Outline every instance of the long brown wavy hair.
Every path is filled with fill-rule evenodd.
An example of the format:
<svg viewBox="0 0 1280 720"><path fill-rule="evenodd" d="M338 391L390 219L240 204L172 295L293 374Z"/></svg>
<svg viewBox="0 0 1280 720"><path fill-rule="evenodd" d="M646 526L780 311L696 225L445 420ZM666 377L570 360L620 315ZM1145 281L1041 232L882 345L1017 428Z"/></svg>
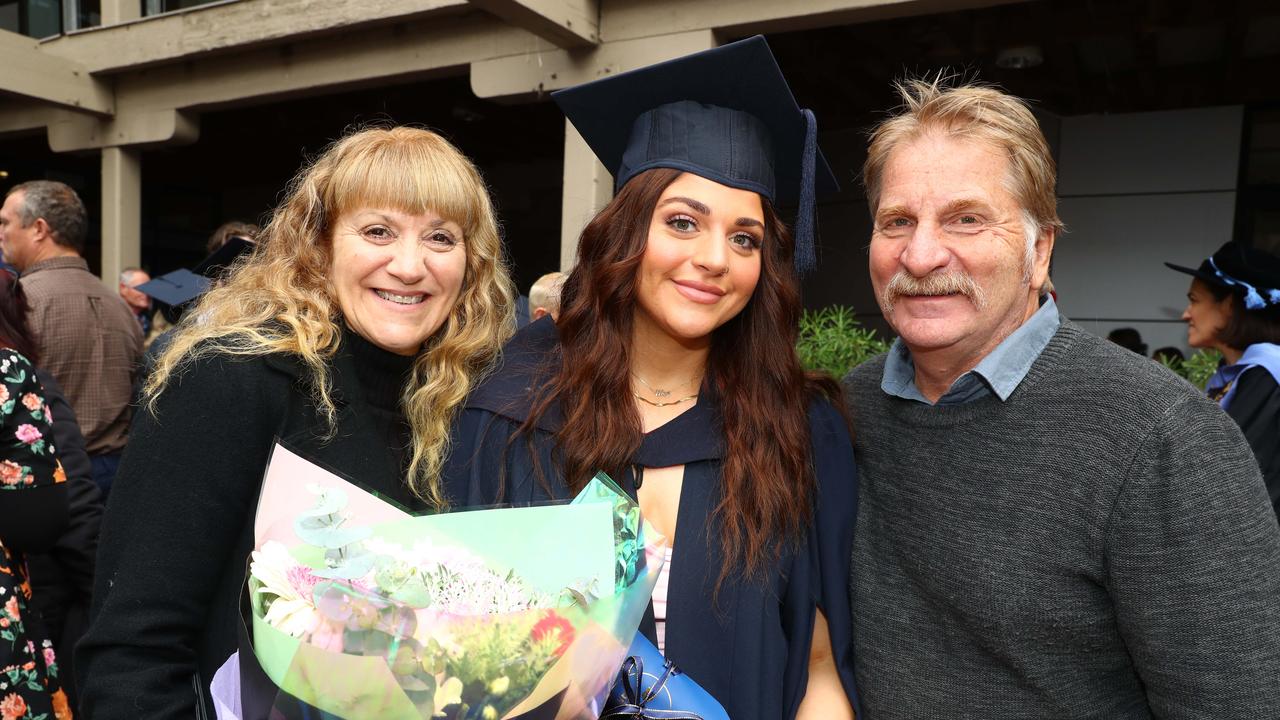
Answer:
<svg viewBox="0 0 1280 720"><path fill-rule="evenodd" d="M835 399L840 391L831 378L804 373L794 349L801 308L799 282L792 263L794 248L790 233L767 201L762 198L765 228L760 279L746 307L714 332L704 382L714 383L723 424L725 449L721 478L721 499L714 511L720 526L719 542L725 559L717 588L732 569L743 569L748 577L759 577L784 546L799 542L811 519L816 484L810 456L807 404L816 394ZM650 222L662 193L683 171L658 167L633 177L583 231L578 245L578 263L563 286L561 314L557 322L562 364L535 400L532 413L517 434L530 439L538 418L558 402L566 420L554 439L567 486L576 493L600 469L619 477L641 445L644 433L630 383L632 322L637 302L637 272L647 245Z"/></svg>

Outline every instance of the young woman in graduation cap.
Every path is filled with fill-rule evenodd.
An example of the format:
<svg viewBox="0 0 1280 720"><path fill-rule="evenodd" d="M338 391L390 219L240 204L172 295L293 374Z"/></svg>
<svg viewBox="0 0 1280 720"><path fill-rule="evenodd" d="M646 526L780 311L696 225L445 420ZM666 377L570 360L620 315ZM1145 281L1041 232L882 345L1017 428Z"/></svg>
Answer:
<svg viewBox="0 0 1280 720"><path fill-rule="evenodd" d="M616 196L581 233L577 264L563 287L560 318L531 325L505 346L503 367L475 391L458 423L444 482L455 507L572 497L597 471L605 471L636 496L646 517L672 544L642 630L680 670L712 694L735 720L851 716L855 701L847 592L850 545L856 509L856 474L847 424L835 406L835 383L805 375L793 350L800 303L798 271L813 264L812 227L814 189L834 189L835 183L815 145L813 115L798 108L763 38L759 37L562 91L553 97L616 179ZM799 200L794 241L774 204Z"/></svg>
<svg viewBox="0 0 1280 720"><path fill-rule="evenodd" d="M1218 350L1224 357L1223 364L1207 383L1206 390L1240 426L1257 457L1274 508L1280 517L1280 256L1229 241L1196 269L1165 263L1169 268L1194 276L1188 292L1188 305L1182 316L1188 327L1188 342L1192 347Z"/></svg>

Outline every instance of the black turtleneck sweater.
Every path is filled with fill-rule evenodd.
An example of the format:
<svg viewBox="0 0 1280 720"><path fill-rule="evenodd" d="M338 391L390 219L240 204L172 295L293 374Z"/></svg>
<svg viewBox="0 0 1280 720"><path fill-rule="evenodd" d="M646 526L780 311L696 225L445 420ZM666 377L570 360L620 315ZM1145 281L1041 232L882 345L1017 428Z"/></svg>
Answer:
<svg viewBox="0 0 1280 720"><path fill-rule="evenodd" d="M76 654L83 713L96 719L145 717L153 720L213 716L207 689L216 668L235 650L239 595L244 580L261 480L276 438L303 456L411 509L423 507L404 484L411 435L398 403L414 359L388 353L348 330L330 367L332 394L338 411L334 436L311 400L309 373L295 356L271 355L243 358L219 355L204 358L177 373L157 401L155 412L138 411L102 527L91 626Z"/></svg>

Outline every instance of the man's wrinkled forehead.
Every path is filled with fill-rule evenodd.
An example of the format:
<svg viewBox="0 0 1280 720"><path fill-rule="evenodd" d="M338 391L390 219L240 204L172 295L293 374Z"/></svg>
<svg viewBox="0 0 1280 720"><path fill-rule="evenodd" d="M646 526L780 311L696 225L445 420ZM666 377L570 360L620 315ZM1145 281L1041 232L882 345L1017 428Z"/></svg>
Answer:
<svg viewBox="0 0 1280 720"><path fill-rule="evenodd" d="M992 188L989 179L994 176L1001 177L1001 188L1009 192L1009 160L1002 150L989 142L953 134L926 134L901 143L890 151L885 164L876 214L881 215L890 207L919 204L927 199L930 204L955 209L990 204ZM932 197L925 198L920 195L927 187Z"/></svg>

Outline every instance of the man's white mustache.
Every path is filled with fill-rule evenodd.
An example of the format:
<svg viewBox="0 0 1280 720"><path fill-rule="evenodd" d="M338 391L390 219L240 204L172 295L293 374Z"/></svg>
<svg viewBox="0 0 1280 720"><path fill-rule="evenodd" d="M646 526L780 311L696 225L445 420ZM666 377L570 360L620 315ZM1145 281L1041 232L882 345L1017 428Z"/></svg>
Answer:
<svg viewBox="0 0 1280 720"><path fill-rule="evenodd" d="M968 274L956 271L942 271L931 273L923 277L916 277L905 271L899 269L882 290L880 300L884 312L891 312L897 299L902 296L930 296L954 294L962 294L969 298L979 310L985 306L985 292Z"/></svg>

